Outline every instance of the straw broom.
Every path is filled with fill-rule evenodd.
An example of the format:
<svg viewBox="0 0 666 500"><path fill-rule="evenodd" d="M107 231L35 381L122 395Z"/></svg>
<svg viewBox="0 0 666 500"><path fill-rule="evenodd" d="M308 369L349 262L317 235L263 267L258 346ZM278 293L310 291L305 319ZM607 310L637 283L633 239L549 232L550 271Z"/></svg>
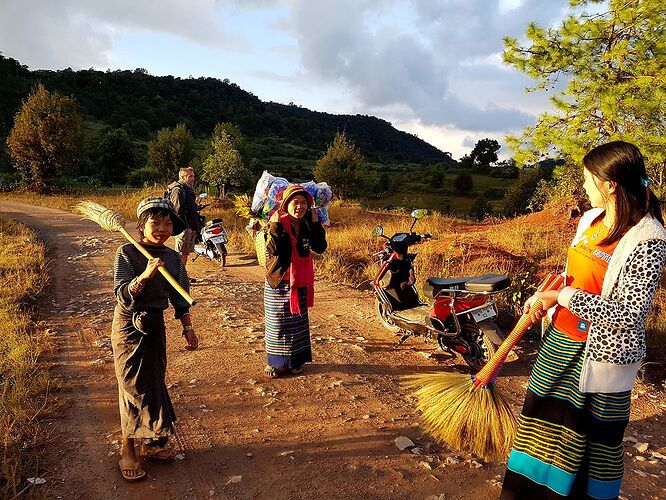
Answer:
<svg viewBox="0 0 666 500"><path fill-rule="evenodd" d="M107 208L97 203L89 201L85 201L77 204L74 208L75 211L83 215L85 219L88 219L100 225L104 230L112 232L119 232L143 254L148 259L153 259L152 255L125 230L124 226L126 222L122 214ZM196 302L189 294L173 277L164 267L159 267L158 270L173 287L190 305L194 305Z"/></svg>
<svg viewBox="0 0 666 500"><path fill-rule="evenodd" d="M441 372L408 376L404 385L415 390L414 394L417 398L417 407L421 410L424 428L437 439L446 442L454 448L468 451L488 461L500 461L506 459L510 450L517 426L516 419L507 400L495 385L494 381L509 353L531 325L530 315L541 309L542 301L537 299L530 309L529 314L524 314L487 364L476 375L469 375ZM538 286L538 291L554 290L561 286L563 278L558 275L551 275Z"/></svg>

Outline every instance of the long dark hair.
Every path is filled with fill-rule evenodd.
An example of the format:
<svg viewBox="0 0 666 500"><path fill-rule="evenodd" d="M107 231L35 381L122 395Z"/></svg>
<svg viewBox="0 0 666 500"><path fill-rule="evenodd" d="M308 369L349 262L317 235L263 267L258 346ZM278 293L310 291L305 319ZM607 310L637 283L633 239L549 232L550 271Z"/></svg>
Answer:
<svg viewBox="0 0 666 500"><path fill-rule="evenodd" d="M648 180L643 157L639 149L632 144L621 141L615 141L598 146L587 153L583 159L583 164L586 169L601 181L609 181L615 183L616 220L609 234L599 245L607 245L619 240L627 230L638 223L649 212L663 225L659 200L648 186Z"/></svg>

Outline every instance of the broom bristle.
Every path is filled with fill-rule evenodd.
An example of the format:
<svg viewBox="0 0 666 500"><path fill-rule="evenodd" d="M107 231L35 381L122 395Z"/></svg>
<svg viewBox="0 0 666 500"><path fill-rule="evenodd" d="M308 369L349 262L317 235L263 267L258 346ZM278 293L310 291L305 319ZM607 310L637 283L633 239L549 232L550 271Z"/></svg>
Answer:
<svg viewBox="0 0 666 500"><path fill-rule="evenodd" d="M490 386L483 388L475 387L469 375L441 372L408 376L404 384L408 388L415 389L414 394L417 399L417 407L421 410L424 427L435 439L448 443L453 448L470 452L488 461L500 461L506 459L509 453L516 428L516 419L508 403L497 388Z"/></svg>
<svg viewBox="0 0 666 500"><path fill-rule="evenodd" d="M108 231L117 231L125 225L125 219L121 213L107 208L97 203L89 201L85 201L77 204L74 208L74 210L84 216L84 218L88 219L98 224L104 229Z"/></svg>

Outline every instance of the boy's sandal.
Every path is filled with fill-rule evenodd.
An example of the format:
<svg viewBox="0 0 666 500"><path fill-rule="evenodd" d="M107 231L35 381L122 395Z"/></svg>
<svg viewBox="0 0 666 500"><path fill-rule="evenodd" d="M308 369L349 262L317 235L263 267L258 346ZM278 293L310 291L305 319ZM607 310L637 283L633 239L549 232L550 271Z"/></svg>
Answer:
<svg viewBox="0 0 666 500"><path fill-rule="evenodd" d="M137 462L136 467L133 468L129 467L123 467L122 464L122 460L118 462L120 470L122 476L125 481L130 482L138 481L146 477L146 472L142 469L141 464Z"/></svg>
<svg viewBox="0 0 666 500"><path fill-rule="evenodd" d="M293 368L289 371L293 374L299 374L303 373L303 368L301 365L300 367L294 368Z"/></svg>
<svg viewBox="0 0 666 500"><path fill-rule="evenodd" d="M166 447L163 448L147 446L142 444L140 450L140 456L148 460L167 461L171 461L175 460L175 456L176 454L174 450Z"/></svg>
<svg viewBox="0 0 666 500"><path fill-rule="evenodd" d="M270 366L267 365L264 369L264 375L270 378L278 378L280 374L277 368Z"/></svg>

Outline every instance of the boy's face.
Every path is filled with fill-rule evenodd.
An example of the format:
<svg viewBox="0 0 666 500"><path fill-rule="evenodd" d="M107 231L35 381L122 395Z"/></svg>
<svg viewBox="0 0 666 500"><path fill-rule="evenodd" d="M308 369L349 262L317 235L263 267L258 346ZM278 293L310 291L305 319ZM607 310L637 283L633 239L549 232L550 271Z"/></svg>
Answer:
<svg viewBox="0 0 666 500"><path fill-rule="evenodd" d="M143 229L144 239L147 242L154 245L161 245L165 243L171 235L173 231L173 223L170 216L150 216L147 220Z"/></svg>

